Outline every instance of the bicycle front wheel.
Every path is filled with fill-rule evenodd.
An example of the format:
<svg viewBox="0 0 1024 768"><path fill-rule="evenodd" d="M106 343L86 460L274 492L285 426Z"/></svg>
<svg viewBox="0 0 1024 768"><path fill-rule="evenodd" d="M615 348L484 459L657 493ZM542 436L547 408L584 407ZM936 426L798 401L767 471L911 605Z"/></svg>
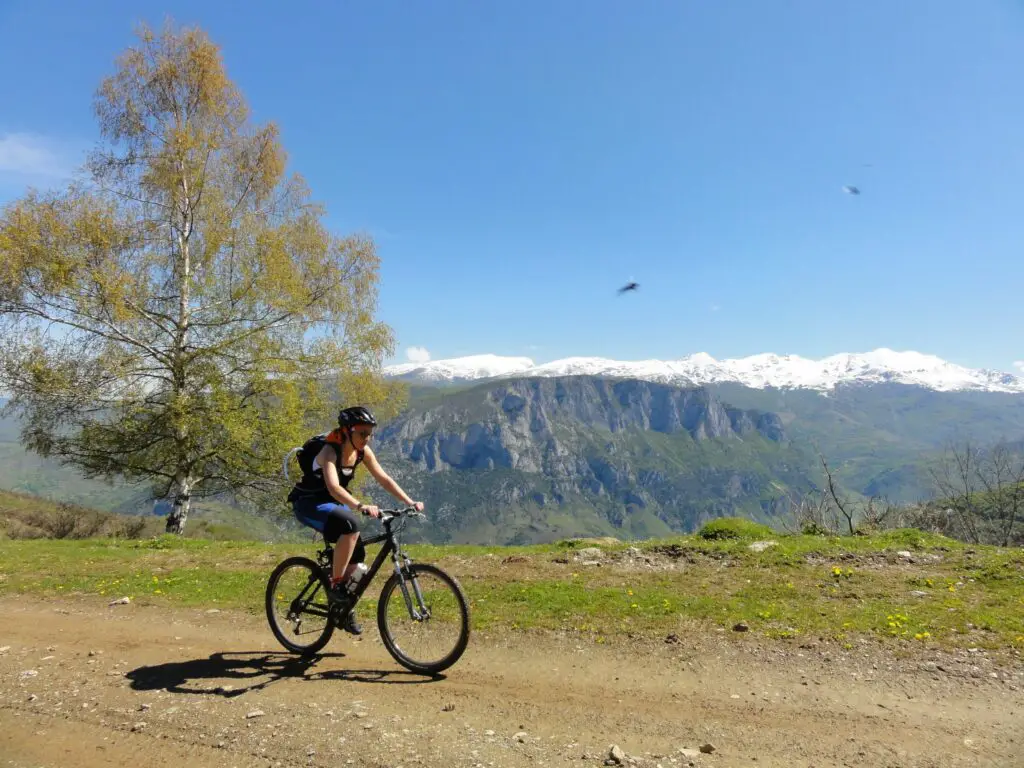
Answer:
<svg viewBox="0 0 1024 768"><path fill-rule="evenodd" d="M328 600L329 585L326 576L318 564L306 557L292 557L279 564L271 574L266 588L265 601L267 617L272 631L279 642L290 651L310 656L322 649L331 638L335 627L329 617Z"/></svg>
<svg viewBox="0 0 1024 768"><path fill-rule="evenodd" d="M432 675L447 669L459 659L467 647L470 631L468 602L458 582L435 565L413 564L391 576L383 586L378 602L377 620L383 642L388 651L398 663L413 672Z"/></svg>

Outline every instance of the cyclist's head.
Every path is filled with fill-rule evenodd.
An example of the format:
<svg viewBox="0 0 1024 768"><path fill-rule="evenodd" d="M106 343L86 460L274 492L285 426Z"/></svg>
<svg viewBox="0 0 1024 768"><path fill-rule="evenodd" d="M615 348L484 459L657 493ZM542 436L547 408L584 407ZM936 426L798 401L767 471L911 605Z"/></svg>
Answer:
<svg viewBox="0 0 1024 768"><path fill-rule="evenodd" d="M377 422L372 413L366 408L362 406L353 406L340 411L338 419L339 427L347 431L350 435L359 437L364 444L370 437Z"/></svg>

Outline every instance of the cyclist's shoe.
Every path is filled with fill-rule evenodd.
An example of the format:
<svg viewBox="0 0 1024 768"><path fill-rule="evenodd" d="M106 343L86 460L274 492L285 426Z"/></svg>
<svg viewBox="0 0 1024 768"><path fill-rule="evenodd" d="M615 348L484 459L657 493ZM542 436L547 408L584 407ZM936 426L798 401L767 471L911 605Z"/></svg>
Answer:
<svg viewBox="0 0 1024 768"><path fill-rule="evenodd" d="M341 582L334 587L327 590L328 602L329 606L341 605L346 607L351 604L351 595L347 590L345 582Z"/></svg>
<svg viewBox="0 0 1024 768"><path fill-rule="evenodd" d="M356 618L354 608L347 613L347 614L340 627L345 631L357 636L362 634L362 629Z"/></svg>

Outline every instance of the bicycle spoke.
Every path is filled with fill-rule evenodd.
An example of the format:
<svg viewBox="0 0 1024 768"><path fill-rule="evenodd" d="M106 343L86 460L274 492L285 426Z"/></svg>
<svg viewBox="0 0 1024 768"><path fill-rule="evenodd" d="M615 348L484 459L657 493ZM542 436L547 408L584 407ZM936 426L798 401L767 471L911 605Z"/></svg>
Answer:
<svg viewBox="0 0 1024 768"><path fill-rule="evenodd" d="M378 613L382 633L389 650L395 658L409 668L421 671L438 671L449 666L460 656L468 638L468 612L464 597L450 578L431 566L415 565L406 571L404 581L392 577L382 592Z"/></svg>
<svg viewBox="0 0 1024 768"><path fill-rule="evenodd" d="M268 584L266 599L268 619L275 636L287 649L299 652L307 652L317 650L325 644L333 630L329 617L327 599L319 566L303 558L292 558L278 566Z"/></svg>

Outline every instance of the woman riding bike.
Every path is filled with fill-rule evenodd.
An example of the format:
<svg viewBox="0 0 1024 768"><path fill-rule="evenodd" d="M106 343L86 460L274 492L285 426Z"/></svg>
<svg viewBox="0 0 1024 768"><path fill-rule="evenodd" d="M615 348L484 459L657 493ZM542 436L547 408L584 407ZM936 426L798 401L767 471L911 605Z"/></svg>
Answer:
<svg viewBox="0 0 1024 768"><path fill-rule="evenodd" d="M344 600L346 595L345 585L359 563L365 561L365 550L360 539L358 520L353 510L375 518L380 516L378 506L360 503L347 489L359 464L363 463L382 487L402 503L422 512L423 502L413 501L383 469L368 444L377 423L371 412L361 405L340 410L337 428L323 437L324 445L312 462L311 471L305 471L288 496L297 520L322 533L328 543L334 544L331 581L331 600ZM342 628L356 636L362 632L353 611L349 612Z"/></svg>

